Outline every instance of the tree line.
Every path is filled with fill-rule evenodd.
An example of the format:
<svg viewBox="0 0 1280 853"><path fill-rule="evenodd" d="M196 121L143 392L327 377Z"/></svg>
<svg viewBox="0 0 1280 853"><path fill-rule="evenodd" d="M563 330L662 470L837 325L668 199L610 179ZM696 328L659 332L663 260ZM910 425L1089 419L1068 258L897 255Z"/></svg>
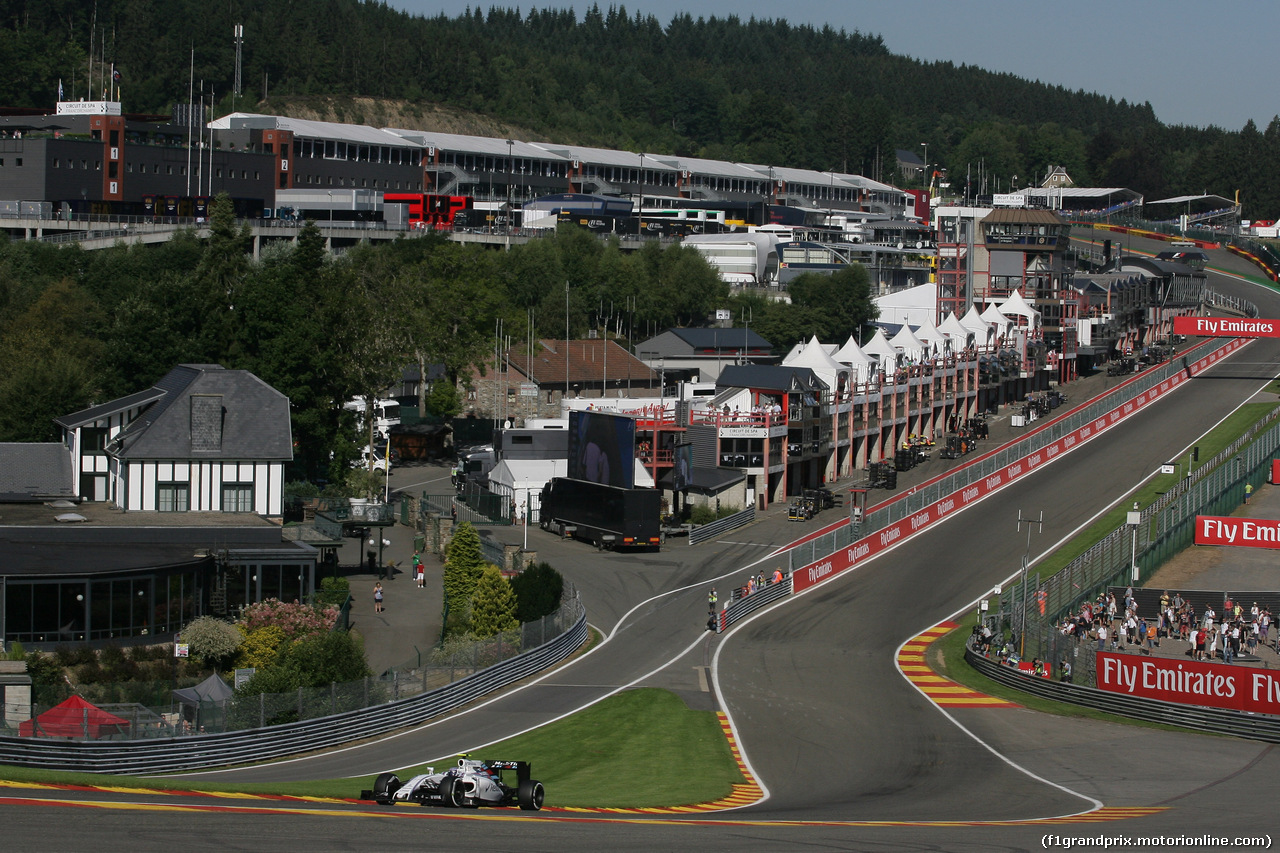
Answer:
<svg viewBox="0 0 1280 853"><path fill-rule="evenodd" d="M1275 119L1261 132L1251 121L1239 130L1164 125L1146 105L945 62L924 62L891 54L877 35L765 19L676 15L668 22L618 6L591 5L580 18L570 9L475 8L457 16L412 16L379 2L355 0L238 0L214 5L192 0L14 0L0 10L1 105L49 107L61 79L72 95L88 92L89 47L120 71L123 99L129 111L167 113L172 103L185 101L191 77L217 98L219 114L235 109L288 113L291 99L313 96L368 97L469 111L524 129L531 139L763 164L842 170L896 183L895 148L917 151L927 141L930 161L948 167L954 188L980 172L989 192L1029 182L1053 166L1064 166L1080 186L1126 186L1153 198L1210 191L1229 196L1241 189L1246 217L1277 218L1280 205L1280 124ZM234 24L244 24L243 94L234 97ZM103 88L101 70L95 71L94 96ZM358 106L342 120L364 121Z"/></svg>
<svg viewBox="0 0 1280 853"><path fill-rule="evenodd" d="M582 338L590 328L627 346L672 326L700 326L723 307L783 349L816 332L831 341L855 332L872 315L866 273L860 270L793 288L793 305L734 297L696 249L653 243L632 254L575 226L504 251L454 243L437 234L358 246L335 258L327 255L319 229L308 223L295 243L267 246L255 261L247 228L237 226L229 199L222 195L212 205L208 239L190 230L159 246L123 245L97 251L30 241L0 241L0 405L0 441L57 441L54 418L145 389L179 363L213 363L250 371L290 398L295 448L294 480L340 479L363 445L341 404L354 396L377 396L399 381L405 366L443 365L446 377L424 403L428 413L450 418L460 412L466 387L492 368L495 343L519 347L529 338Z"/></svg>

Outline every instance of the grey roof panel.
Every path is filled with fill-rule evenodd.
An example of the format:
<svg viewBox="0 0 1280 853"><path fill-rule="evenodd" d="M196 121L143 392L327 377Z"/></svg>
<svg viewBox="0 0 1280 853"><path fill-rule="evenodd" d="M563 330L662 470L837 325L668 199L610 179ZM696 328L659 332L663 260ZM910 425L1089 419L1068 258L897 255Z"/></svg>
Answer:
<svg viewBox="0 0 1280 853"><path fill-rule="evenodd" d="M146 390L55 419L55 423L68 429L73 429L120 412L160 399L166 393L156 386Z"/></svg>
<svg viewBox="0 0 1280 853"><path fill-rule="evenodd" d="M772 344L751 329L699 328L671 328L670 332L695 348L717 348L739 350L745 342L748 347L754 349L772 349Z"/></svg>
<svg viewBox="0 0 1280 853"><path fill-rule="evenodd" d="M63 443L0 443L0 501L28 501L63 498L72 499L76 497L72 474L70 455Z"/></svg>
<svg viewBox="0 0 1280 853"><path fill-rule="evenodd" d="M721 372L716 384L718 388L733 387L767 390L783 392L827 389L826 383L818 377L812 369L806 367L782 365L730 365Z"/></svg>
<svg viewBox="0 0 1280 853"><path fill-rule="evenodd" d="M212 366L181 365L158 383L175 389L130 426L118 454L123 459L168 459L287 460L292 458L289 399L249 372ZM193 446L192 396L221 396L223 415L219 445L216 449L206 443L203 451Z"/></svg>

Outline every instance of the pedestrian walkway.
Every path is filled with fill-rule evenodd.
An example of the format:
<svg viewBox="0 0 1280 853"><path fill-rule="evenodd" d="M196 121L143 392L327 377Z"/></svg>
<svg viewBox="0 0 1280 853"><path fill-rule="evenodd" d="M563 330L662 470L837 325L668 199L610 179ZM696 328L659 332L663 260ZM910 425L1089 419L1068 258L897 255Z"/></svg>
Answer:
<svg viewBox="0 0 1280 853"><path fill-rule="evenodd" d="M373 673L378 676L390 669L426 659L441 637L443 601L442 563L436 556L423 552L422 557L425 568L425 588L418 589L411 570L415 531L410 527L397 524L374 533L391 542L381 548L385 576L369 572L366 566L349 566L361 558L368 546L358 539L347 539L340 554L353 598L351 627L364 641L366 658ZM390 485L393 491L399 482L409 484L442 472L447 476L449 468L423 463L406 463L393 469ZM373 586L380 578L384 589L384 611L374 613Z"/></svg>

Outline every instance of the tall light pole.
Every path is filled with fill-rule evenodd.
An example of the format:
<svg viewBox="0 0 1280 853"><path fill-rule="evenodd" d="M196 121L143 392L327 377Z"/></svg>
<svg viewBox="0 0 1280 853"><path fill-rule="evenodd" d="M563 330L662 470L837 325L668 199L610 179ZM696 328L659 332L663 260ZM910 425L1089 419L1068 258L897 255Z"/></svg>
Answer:
<svg viewBox="0 0 1280 853"><path fill-rule="evenodd" d="M639 214L638 227L639 232L638 236L643 237L644 228L643 219L643 202L644 180L644 163L645 157L644 153L639 153L639 179L638 183L639 193L638 216Z"/></svg>
<svg viewBox="0 0 1280 853"><path fill-rule="evenodd" d="M1019 659L1024 658L1025 650L1027 587L1027 578L1031 532L1032 525L1036 526L1038 532L1043 528L1043 510L1038 519L1023 518L1021 509L1019 510L1017 531L1021 531L1023 524L1027 524L1027 541L1021 567L1021 599L1019 625Z"/></svg>
<svg viewBox="0 0 1280 853"><path fill-rule="evenodd" d="M1138 581L1140 572L1139 566L1136 562L1136 544L1139 526L1141 523L1141 514L1138 501L1134 501L1132 510L1127 513L1126 524L1131 527L1132 533L1131 564L1131 580L1135 583Z"/></svg>
<svg viewBox="0 0 1280 853"><path fill-rule="evenodd" d="M509 250L510 244L509 237L511 229L513 217L512 204L512 191L511 182L513 173L512 158L513 140L509 139L506 142L508 149L508 155L506 171L506 186L507 208L506 232L508 236L507 247Z"/></svg>
<svg viewBox="0 0 1280 853"><path fill-rule="evenodd" d="M924 166L922 173L922 186L927 190L929 185L928 176L928 171L927 142L922 142Z"/></svg>

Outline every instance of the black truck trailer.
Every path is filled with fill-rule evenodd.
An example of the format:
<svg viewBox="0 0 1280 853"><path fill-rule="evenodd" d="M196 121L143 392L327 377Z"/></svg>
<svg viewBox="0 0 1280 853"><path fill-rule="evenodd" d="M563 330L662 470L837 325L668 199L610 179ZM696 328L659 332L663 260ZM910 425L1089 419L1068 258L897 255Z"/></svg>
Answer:
<svg viewBox="0 0 1280 853"><path fill-rule="evenodd" d="M600 549L647 548L658 549L661 544L661 496L659 491L645 488L629 489L566 478L554 478L541 492L539 515L541 528L595 544Z"/></svg>

